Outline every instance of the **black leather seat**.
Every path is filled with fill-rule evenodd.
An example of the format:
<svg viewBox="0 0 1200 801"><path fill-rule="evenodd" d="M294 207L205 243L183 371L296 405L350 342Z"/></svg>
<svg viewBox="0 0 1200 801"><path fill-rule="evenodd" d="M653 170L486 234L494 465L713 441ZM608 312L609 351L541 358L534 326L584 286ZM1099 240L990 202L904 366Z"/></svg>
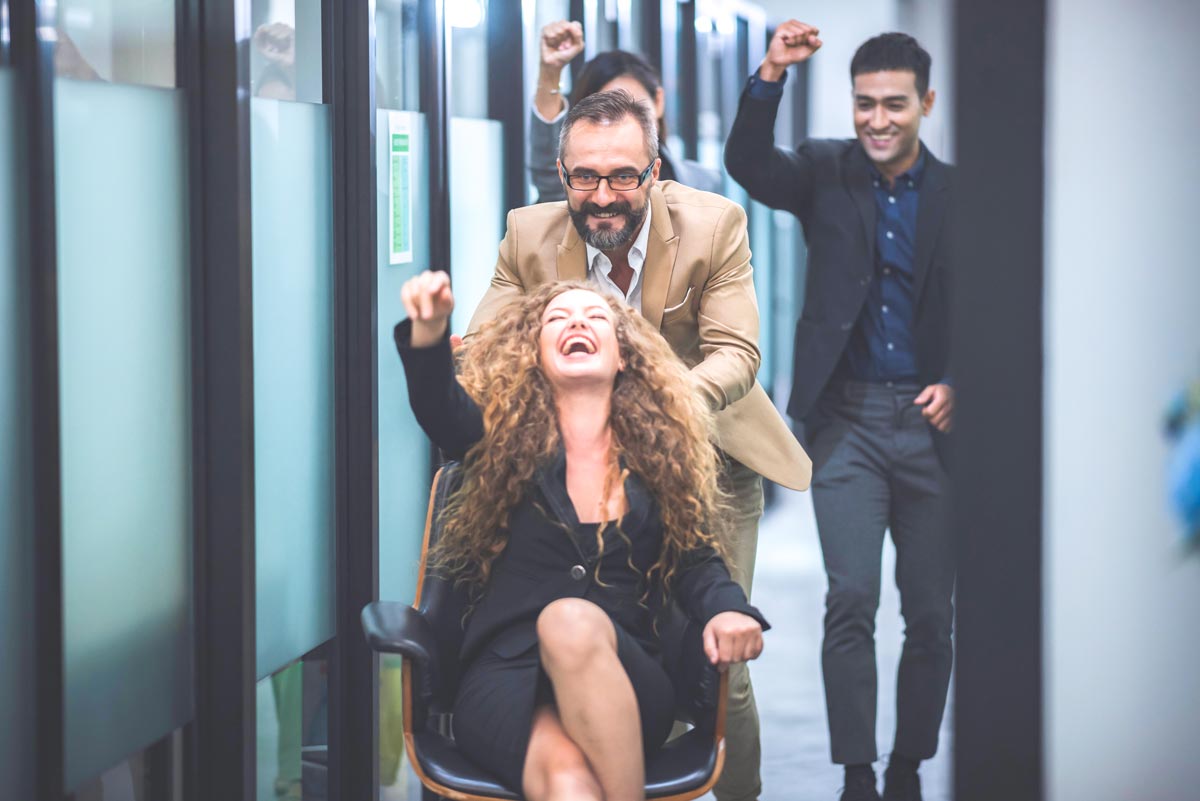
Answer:
<svg viewBox="0 0 1200 801"><path fill-rule="evenodd" d="M438 516L456 483L458 465L443 466L434 479L426 525L416 599L412 606L397 602L374 602L363 609L362 619L367 638L374 651L403 655L403 726L406 746L412 766L425 787L425 798L519 799L523 796L504 786L458 751L451 735L450 716L457 684L458 656L461 639L462 602L457 597L451 582L427 571L426 556L439 535ZM719 776L724 763L724 718L728 674L719 674L704 658L701 643L701 627L674 608L661 627L664 655L669 673L677 679L676 717L693 728L665 745L646 764L647 798L687 801L707 792Z"/></svg>

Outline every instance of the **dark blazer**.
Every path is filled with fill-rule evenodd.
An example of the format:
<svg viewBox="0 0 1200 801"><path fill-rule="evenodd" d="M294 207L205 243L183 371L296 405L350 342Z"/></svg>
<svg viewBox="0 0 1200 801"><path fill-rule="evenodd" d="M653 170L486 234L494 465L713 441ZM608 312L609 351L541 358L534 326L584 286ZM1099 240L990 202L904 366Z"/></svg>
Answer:
<svg viewBox="0 0 1200 801"><path fill-rule="evenodd" d="M661 549L662 527L657 503L639 479L632 475L624 485L629 509L619 524L628 541L613 528L606 532L604 554L599 557L594 535L584 535L565 486L566 455L561 453L539 466L529 488L510 515L507 546L493 564L487 587L468 620L462 651L463 664L468 663L487 646L504 658L518 657L536 644L536 618L545 606L558 598L577 597L593 601L652 654L660 651L653 623L664 602L657 587L652 587L645 604L640 602L646 589L643 577ZM448 339L431 348L411 349L411 325L407 320L396 327L395 340L405 367L410 400L416 417L428 436L452 458L459 458L484 435L480 411L454 378ZM702 624L720 612L734 610L753 616L767 629L769 625L732 580L722 559L707 547L687 554L670 586L671 596L689 616Z"/></svg>
<svg viewBox="0 0 1200 801"><path fill-rule="evenodd" d="M802 223L808 254L804 307L795 331L792 393L788 405L788 415L811 426L809 417L843 355L875 274L875 205L869 160L857 140L809 139L790 150L775 147L774 128L778 102L753 98L743 92L724 155L728 173L755 199L773 208L792 212ZM925 166L920 188L914 261L914 340L918 377L923 385L937 383L950 375L950 316L952 269L949 214L953 193L953 169L925 151Z"/></svg>

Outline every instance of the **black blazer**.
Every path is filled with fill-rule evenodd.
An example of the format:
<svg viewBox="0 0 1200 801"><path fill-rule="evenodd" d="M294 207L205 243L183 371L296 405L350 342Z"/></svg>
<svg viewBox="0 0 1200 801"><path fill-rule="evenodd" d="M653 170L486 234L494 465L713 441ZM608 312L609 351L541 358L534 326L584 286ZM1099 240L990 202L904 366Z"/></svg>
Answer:
<svg viewBox="0 0 1200 801"><path fill-rule="evenodd" d="M603 557L599 557L594 534L584 534L566 489L564 452L539 466L525 494L510 514L508 544L493 564L486 590L468 618L461 656L466 665L487 646L504 658L517 657L536 645L536 617L547 604L559 598L578 597L594 602L653 654L660 650L653 623L664 605L659 588L654 586L643 604L645 571L656 561L663 537L658 505L641 481L632 476L624 484L629 510L619 524L628 541L613 528L606 531ZM430 348L410 348L411 324L407 320L396 327L395 340L405 367L410 403L423 430L450 458L459 458L484 435L480 410L455 380L448 340ZM729 575L726 565L715 552L707 548L687 554L670 586L671 596L689 616L702 624L721 611L739 611L756 618L767 630L768 624Z"/></svg>
<svg viewBox="0 0 1200 801"><path fill-rule="evenodd" d="M808 139L791 151L775 147L774 128L778 102L752 98L745 91L723 155L728 172L755 199L773 208L792 212L802 224L808 252L804 307L795 331L792 391L787 410L792 419L812 424L808 418L841 359L866 298L870 281L875 280L875 205L869 160L857 140ZM953 197L953 170L922 147L926 158L919 198L914 263L914 337L918 375L924 386L951 376L950 349L950 315L952 268L950 229L947 219Z"/></svg>

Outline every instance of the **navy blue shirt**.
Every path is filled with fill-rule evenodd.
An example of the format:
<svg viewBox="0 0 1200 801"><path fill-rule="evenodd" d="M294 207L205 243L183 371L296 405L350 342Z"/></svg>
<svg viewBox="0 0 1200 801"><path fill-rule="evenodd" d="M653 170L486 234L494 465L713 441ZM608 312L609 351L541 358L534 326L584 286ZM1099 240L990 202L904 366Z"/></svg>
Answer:
<svg viewBox="0 0 1200 801"><path fill-rule="evenodd" d="M891 187L873 165L871 170L876 212L875 236L876 244L875 279L870 283L865 303L857 321L845 354L846 366L849 376L861 381L886 381L915 380L917 373L913 333L914 307L913 281L919 189L925 161L923 150L914 165L898 177Z"/></svg>

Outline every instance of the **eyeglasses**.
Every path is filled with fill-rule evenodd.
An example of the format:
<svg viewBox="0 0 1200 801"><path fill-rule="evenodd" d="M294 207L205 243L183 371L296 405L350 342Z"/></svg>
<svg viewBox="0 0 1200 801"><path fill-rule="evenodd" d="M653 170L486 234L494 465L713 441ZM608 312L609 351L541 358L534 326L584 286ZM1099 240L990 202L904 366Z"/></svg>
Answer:
<svg viewBox="0 0 1200 801"><path fill-rule="evenodd" d="M629 173L621 173L609 175L573 174L563 171L564 180L569 188L580 191L592 191L598 188L602 179L607 181L610 189L616 191L631 191L640 187L649 175L654 165L654 161L639 174Z"/></svg>

